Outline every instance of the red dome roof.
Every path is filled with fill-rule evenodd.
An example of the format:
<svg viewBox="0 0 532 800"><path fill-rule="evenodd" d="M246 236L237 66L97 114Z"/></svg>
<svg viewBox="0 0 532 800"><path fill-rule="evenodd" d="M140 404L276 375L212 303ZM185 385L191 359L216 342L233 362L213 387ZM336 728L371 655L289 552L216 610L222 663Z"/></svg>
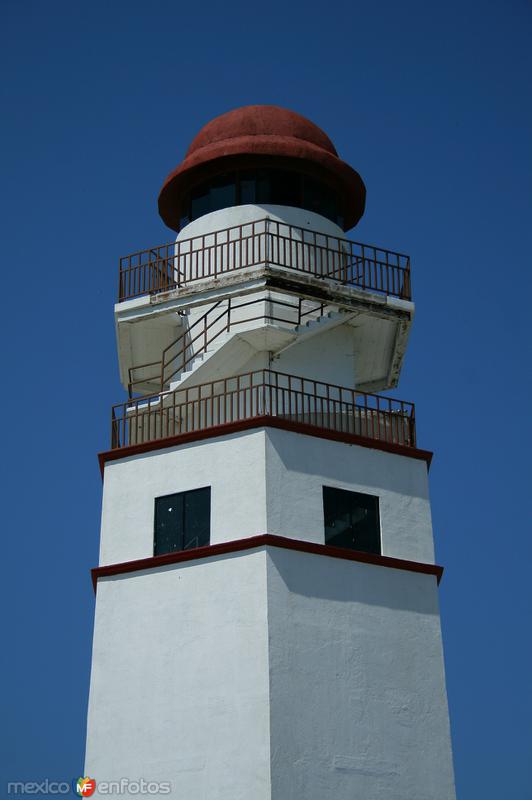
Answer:
<svg viewBox="0 0 532 800"><path fill-rule="evenodd" d="M236 109L217 117L205 125L193 140L187 152L185 161L200 150L219 145L234 148L236 139L242 145L246 147L254 143L249 141L249 137L273 137L277 140L287 138L296 140L293 145L311 144L337 156L336 149L327 135L315 124L295 112L275 106L261 105L253 105Z"/></svg>
<svg viewBox="0 0 532 800"><path fill-rule="evenodd" d="M193 140L182 163L167 178L159 195L159 210L162 218L169 227L178 230L182 204L190 187L217 173L241 167L282 166L312 174L325 180L337 190L345 221L345 229L353 227L363 214L365 202L365 186L358 173L338 157L335 147L327 135L315 124L295 112L275 106L253 105L236 109L217 117L205 125Z"/></svg>

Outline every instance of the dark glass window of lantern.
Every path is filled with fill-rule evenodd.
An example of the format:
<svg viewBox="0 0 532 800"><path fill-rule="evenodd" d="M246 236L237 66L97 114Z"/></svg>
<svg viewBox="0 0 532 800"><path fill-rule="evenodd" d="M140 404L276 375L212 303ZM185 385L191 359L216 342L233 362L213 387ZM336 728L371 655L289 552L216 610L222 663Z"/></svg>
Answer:
<svg viewBox="0 0 532 800"><path fill-rule="evenodd" d="M236 205L236 184L234 175L223 175L213 180L210 186L209 198L210 202L210 210L213 211Z"/></svg>
<svg viewBox="0 0 532 800"><path fill-rule="evenodd" d="M270 202L274 204L285 205L296 207L301 207L301 187L302 177L299 173L277 170L272 170L270 174L271 198Z"/></svg>
<svg viewBox="0 0 532 800"><path fill-rule="evenodd" d="M160 497L155 499L154 555L159 555L209 545L210 541L210 517L211 491L210 487Z"/></svg>
<svg viewBox="0 0 532 800"><path fill-rule="evenodd" d="M239 204L253 204L257 202L256 187L256 176L255 172L240 172L239 188L240 192L239 200Z"/></svg>
<svg viewBox="0 0 532 800"><path fill-rule="evenodd" d="M261 170L258 170L255 175L255 203L271 203L271 185L269 171L265 169Z"/></svg>
<svg viewBox="0 0 532 800"><path fill-rule="evenodd" d="M209 186L204 185L194 189L191 195L190 206L190 218L193 220L211 211L212 210L210 197Z"/></svg>
<svg viewBox="0 0 532 800"><path fill-rule="evenodd" d="M193 188L182 209L180 223L181 227L198 218L213 211L232 206L246 204L275 204L303 208L320 214L342 226L343 221L339 213L336 192L326 184L295 171L269 168L261 168L231 172L212 178Z"/></svg>
<svg viewBox="0 0 532 800"><path fill-rule="evenodd" d="M332 190L306 175L304 179L303 196L303 207L337 222L338 220L338 213L336 199Z"/></svg>
<svg viewBox="0 0 532 800"><path fill-rule="evenodd" d="M323 495L325 531L325 543L332 546L379 554L381 553L379 510L379 502L376 496L323 486Z"/></svg>

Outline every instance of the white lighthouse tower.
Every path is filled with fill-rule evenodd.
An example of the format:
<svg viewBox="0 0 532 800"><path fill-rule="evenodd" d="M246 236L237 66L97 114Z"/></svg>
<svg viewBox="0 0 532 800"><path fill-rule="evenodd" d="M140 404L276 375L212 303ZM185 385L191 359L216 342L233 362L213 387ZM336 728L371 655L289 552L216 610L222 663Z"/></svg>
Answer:
<svg viewBox="0 0 532 800"><path fill-rule="evenodd" d="M170 797L186 800L445 800L455 798L437 588L443 570L435 564L427 475L431 454L417 446L413 404L380 395L398 382L414 310L408 256L345 238L364 212L365 187L358 173L340 159L326 133L300 115L274 106L251 106L232 111L208 123L194 139L182 164L167 178L158 200L161 217L179 235L171 244L147 249L121 259L116 321L120 374L129 399L113 408L110 450L102 453L103 503L99 565L93 571L96 605L85 774L116 786L116 796L138 796L138 782L163 783Z"/></svg>

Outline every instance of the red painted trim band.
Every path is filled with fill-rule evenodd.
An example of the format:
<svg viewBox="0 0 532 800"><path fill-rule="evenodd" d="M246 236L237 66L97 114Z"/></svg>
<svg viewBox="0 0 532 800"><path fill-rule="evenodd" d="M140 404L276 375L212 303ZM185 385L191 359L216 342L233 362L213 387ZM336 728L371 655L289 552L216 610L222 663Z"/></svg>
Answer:
<svg viewBox="0 0 532 800"><path fill-rule="evenodd" d="M336 441L389 452L424 461L430 466L433 455L432 451L422 450L417 448L378 440L353 434L340 432L307 424L295 422L272 416L265 415L253 418L225 424L175 436L102 452L98 456L102 478L106 463L135 455L146 453L155 450L164 449L183 444L259 427L273 427L329 440Z"/></svg>
<svg viewBox="0 0 532 800"><path fill-rule="evenodd" d="M345 549L293 539L271 534L263 534L251 537L173 553L93 568L91 572L94 591L96 592L98 578L135 572L246 550L267 546L276 547L325 556L436 576L439 585L443 572L443 566L411 561L392 557Z"/></svg>

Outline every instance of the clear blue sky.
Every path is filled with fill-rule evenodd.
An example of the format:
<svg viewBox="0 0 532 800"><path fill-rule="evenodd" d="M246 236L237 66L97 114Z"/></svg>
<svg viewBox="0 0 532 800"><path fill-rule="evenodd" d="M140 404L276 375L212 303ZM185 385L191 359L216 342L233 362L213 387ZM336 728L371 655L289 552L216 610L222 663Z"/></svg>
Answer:
<svg viewBox="0 0 532 800"><path fill-rule="evenodd" d="M88 570L97 563L101 486L95 453L107 447L109 405L124 398L118 381L112 309L117 288L117 256L172 239L157 214L156 197L163 178L179 161L195 132L213 116L246 103L274 103L300 111L325 129L344 158L361 172L368 189L367 212L352 237L411 254L417 315L398 395L416 403L420 446L436 451L430 478L438 559L447 568L441 586L441 608L459 800L523 800L532 798L530 419L530 349L532 142L532 4L526 0L337 2L201 3L125 0L78 2L2 0L1 247L3 374L3 593L4 633L1 796L5 780L70 779L82 770L94 602Z"/></svg>

